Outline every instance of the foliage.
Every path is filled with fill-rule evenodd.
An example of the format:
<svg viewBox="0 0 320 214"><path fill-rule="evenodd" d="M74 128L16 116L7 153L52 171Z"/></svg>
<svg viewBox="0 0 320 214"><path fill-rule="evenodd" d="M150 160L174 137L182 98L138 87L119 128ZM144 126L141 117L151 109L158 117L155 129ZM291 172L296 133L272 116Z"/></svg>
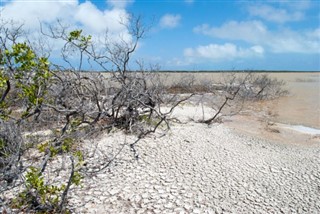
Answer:
<svg viewBox="0 0 320 214"><path fill-rule="evenodd" d="M27 206L33 205L36 210L44 210L42 209L50 210L54 208L52 207L57 207L59 203L59 195L65 187L64 185L60 186L60 187L52 185L47 185L45 184L43 176L41 176L40 170L34 167L30 167L30 171L26 175L26 190L19 194L18 198L13 202L15 207L16 206L20 208Z"/></svg>
<svg viewBox="0 0 320 214"><path fill-rule="evenodd" d="M16 89L18 98L25 103L26 108L22 116L27 117L32 111L38 111L43 103L45 94L46 94L48 85L51 75L49 71L49 66L50 64L47 58L43 57L38 57L28 44L24 43L16 43L12 45L11 49L5 49L0 61L0 65L2 68L0 74L0 92L2 92L0 110L0 117L5 118L9 112L3 108L10 108L10 104L7 97L13 85Z"/></svg>
<svg viewBox="0 0 320 214"><path fill-rule="evenodd" d="M29 210L31 209L41 213L46 213L50 212L50 213L59 211L59 209L61 202L61 195L66 188L66 185L52 185L46 184L45 180L40 171L40 169L34 167L30 167L30 168L26 175L26 189L18 195L19 196L12 201L12 206L20 209L21 210ZM81 175L77 172L72 178L72 182L76 185L80 185Z"/></svg>
<svg viewBox="0 0 320 214"><path fill-rule="evenodd" d="M84 50L90 45L92 36L91 35L85 36L82 34L82 30L74 30L70 32L69 31L68 42L72 43L76 46L81 48L81 50Z"/></svg>

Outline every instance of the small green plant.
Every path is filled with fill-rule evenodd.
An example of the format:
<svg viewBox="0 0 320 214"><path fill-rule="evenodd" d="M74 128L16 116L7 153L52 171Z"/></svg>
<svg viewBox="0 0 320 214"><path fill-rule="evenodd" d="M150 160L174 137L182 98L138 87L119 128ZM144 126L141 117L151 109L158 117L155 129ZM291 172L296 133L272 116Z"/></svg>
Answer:
<svg viewBox="0 0 320 214"><path fill-rule="evenodd" d="M83 178L83 176L77 171L75 172L74 173L74 174L71 179L72 183L76 185L76 186L80 185L80 183Z"/></svg>
<svg viewBox="0 0 320 214"><path fill-rule="evenodd" d="M48 149L51 153L51 157L53 157L57 155L58 154L62 153L66 153L70 151L71 151L73 144L74 146L74 142L73 138L67 137L68 138L64 138L61 142L61 144L57 144L60 146L56 146L55 147L54 142L47 141L37 145L37 148L39 152L46 153Z"/></svg>
<svg viewBox="0 0 320 214"><path fill-rule="evenodd" d="M37 145L37 150L38 148L39 152L43 152L44 153L48 147L49 146L49 142L48 141Z"/></svg>
<svg viewBox="0 0 320 214"><path fill-rule="evenodd" d="M155 126L156 125L157 125L160 120L159 119L155 119L148 116L150 115L140 115L139 117L139 121L144 122L149 125Z"/></svg>
<svg viewBox="0 0 320 214"><path fill-rule="evenodd" d="M75 151L73 155L76 157L77 157L78 160L77 167L81 167L83 164L84 160L83 153L81 151L77 150L78 151Z"/></svg>
<svg viewBox="0 0 320 214"><path fill-rule="evenodd" d="M61 147L62 152L69 152L71 149L74 143L74 140L72 138L68 137L64 139L63 139Z"/></svg>
<svg viewBox="0 0 320 214"><path fill-rule="evenodd" d="M72 119L70 123L71 127L70 132L72 132L76 130L77 130L77 128L81 125L82 121L81 119L77 118L73 119Z"/></svg>
<svg viewBox="0 0 320 214"><path fill-rule="evenodd" d="M51 154L50 156L53 157L57 155L61 150L60 148L56 147L54 147L52 142L47 141L47 142L42 143L37 146L37 148L39 151L40 152L45 153L49 150Z"/></svg>
<svg viewBox="0 0 320 214"><path fill-rule="evenodd" d="M79 186L83 177L78 171L73 171L73 168L70 176L70 180L67 186L63 184L61 185L51 185L46 183L42 174L39 168L34 167L30 167L25 177L26 178L25 183L26 189L20 193L16 198L12 200L11 204L13 208L26 209L32 209L39 213L51 213L60 212L62 202L62 198L68 188L73 184ZM78 157L82 157L82 153L78 153ZM68 213L67 209L64 213Z"/></svg>
<svg viewBox="0 0 320 214"><path fill-rule="evenodd" d="M30 167L30 169L26 175L26 182L25 180L26 189L18 195L19 196L12 201L12 206L18 208L28 208L26 207L32 208L41 212L45 210L48 211L54 211L58 207L61 193L65 189L65 185L58 186L46 184L42 175L41 174L40 169L34 167Z"/></svg>

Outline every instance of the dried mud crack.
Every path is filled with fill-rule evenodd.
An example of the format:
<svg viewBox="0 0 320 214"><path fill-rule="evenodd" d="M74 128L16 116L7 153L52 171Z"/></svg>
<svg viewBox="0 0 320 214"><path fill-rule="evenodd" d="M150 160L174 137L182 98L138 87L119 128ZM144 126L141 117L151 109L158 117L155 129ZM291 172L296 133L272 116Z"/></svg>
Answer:
<svg viewBox="0 0 320 214"><path fill-rule="evenodd" d="M304 146L285 144L279 144L234 133L223 125L218 125L211 127L200 124L189 123L188 125L176 125L172 127L172 132L163 137L149 137L139 142L136 147L139 153L140 159L136 161L127 145L110 167L102 171L86 177L83 182L83 188L72 190L70 202L72 210L78 213L320 213L320 145ZM121 147L121 143L132 140L119 133L114 133L99 140L94 159L88 161L99 161L99 155L106 154L111 151L116 152L115 146Z"/></svg>

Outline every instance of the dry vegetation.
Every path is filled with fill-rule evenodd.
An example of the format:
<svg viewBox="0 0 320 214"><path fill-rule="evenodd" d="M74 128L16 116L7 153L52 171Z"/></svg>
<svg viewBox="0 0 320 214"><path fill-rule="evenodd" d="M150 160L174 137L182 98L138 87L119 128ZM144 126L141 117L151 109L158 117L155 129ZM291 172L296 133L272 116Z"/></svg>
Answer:
<svg viewBox="0 0 320 214"><path fill-rule="evenodd" d="M282 96L285 92L282 88L284 83L274 79L270 79L267 75L257 75L253 73L233 73L226 76L222 82L204 82L196 85L193 77L187 77L170 86L161 83L156 66L146 70L141 62L139 72L128 71L130 58L146 31L139 18L132 20L131 25L127 27L133 38L129 43L123 40L117 43L111 43L106 39L103 48L95 46L90 36L83 35L81 30L70 31L59 22L55 27L42 28L42 33L51 38L62 41L65 45L61 51L63 58L69 68L48 63L48 55L39 55L38 50L25 36L22 26L9 22L2 22L0 26L0 97L0 191L15 190L20 187L21 192L15 192L11 200L0 199L1 207L0 212L20 212L63 213L68 212L67 205L68 193L72 185L79 185L84 175L83 165L85 157L81 149L81 144L84 139L97 136L100 132L121 129L128 133L136 135L136 141L130 145L134 156L139 159L134 146L142 138L158 129L170 129L169 116L177 106L197 93L201 95L209 93L219 98L213 107L217 110L215 115L208 119L199 122L210 124L214 122L220 114L222 109L229 105L235 105L243 100L270 99ZM54 159L66 159L67 168L55 166L55 170L64 174L64 179L57 182L45 176L49 166L54 164ZM107 77L99 73L87 73L81 72L83 63L87 60L97 64L105 71L110 71L110 63L112 70L111 75ZM70 60L71 55L78 58L78 64L74 65ZM113 159L104 162L104 167L108 166ZM169 107L167 111L162 111L164 106ZM48 133L38 132L50 130ZM181 96L184 92L188 95Z"/></svg>

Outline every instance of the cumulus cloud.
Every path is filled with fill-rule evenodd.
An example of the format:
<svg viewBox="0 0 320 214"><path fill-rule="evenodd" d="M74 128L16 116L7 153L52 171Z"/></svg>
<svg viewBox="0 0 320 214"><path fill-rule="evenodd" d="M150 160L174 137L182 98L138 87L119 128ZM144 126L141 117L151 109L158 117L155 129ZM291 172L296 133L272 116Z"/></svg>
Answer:
<svg viewBox="0 0 320 214"><path fill-rule="evenodd" d="M48 23L52 22L58 18L62 19L66 19L66 18L71 16L74 9L78 5L76 1L55 1L57 2L49 1L45 1L33 2L25 1L27 2L19 1L11 1L6 4L0 8L1 12L1 18L11 19L19 22L23 22L27 28L31 28L31 29L39 27L39 21Z"/></svg>
<svg viewBox="0 0 320 214"><path fill-rule="evenodd" d="M169 14L167 14L163 16L160 20L160 26L163 28L174 28L178 26L181 20L181 16L177 14L178 15Z"/></svg>
<svg viewBox="0 0 320 214"><path fill-rule="evenodd" d="M272 52L283 53L318 53L320 49L320 45L319 28L317 29L302 31L297 32L289 29L284 29L276 31L270 31L265 24L260 21L252 20L254 21L246 21L242 22L232 21L225 23L219 27L211 27L205 24L194 28L194 32L210 36L216 38L232 40L244 41L250 44L263 46Z"/></svg>
<svg viewBox="0 0 320 214"><path fill-rule="evenodd" d="M99 33L104 31L107 29L112 32L120 32L124 30L126 30L125 29L124 25L120 24L121 21L126 20L128 19L128 15L125 10L116 8L109 10L102 11L98 9L95 5L88 1L79 5L78 5L76 13L74 13L74 20L81 23L81 24L91 32L95 32Z"/></svg>
<svg viewBox="0 0 320 214"><path fill-rule="evenodd" d="M305 14L301 11L289 11L283 8L276 8L269 5L255 5L253 6L249 6L248 9L249 14L253 16L259 17L265 20L274 22L278 23L282 23L294 21L299 21L303 19Z"/></svg>
<svg viewBox="0 0 320 214"><path fill-rule="evenodd" d="M184 50L184 56L188 58L199 58L212 60L217 61L226 60L230 60L240 58L244 58L262 56L264 52L264 51L263 47L259 46L253 46L248 48L244 48L236 46L235 44L230 43L226 43L222 45L216 44L211 44L204 46L199 46L195 48L188 48Z"/></svg>
<svg viewBox="0 0 320 214"><path fill-rule="evenodd" d="M54 28L57 26L58 20L64 26L69 26L68 30L82 29L85 35L91 35L93 44L96 48L96 52L104 51L104 46L106 31L108 34L108 39L109 47L112 48L112 44L125 41L125 42L130 43L133 39L125 25L128 25L130 16L124 7L126 5L120 5L117 3L111 3L115 5L104 9L100 9L90 1L81 2L78 0L48 0L46 1L40 0L35 3L35 0L29 1L14 0L3 4L1 8L0 6L1 15L0 19L12 20L19 23L23 23L24 25L23 29L28 32L28 38L35 42L40 41L44 41L43 46L45 53L40 54L48 54L45 50L50 51L50 56L52 61L56 62L60 60L61 50L64 44L64 41L52 39L43 36L40 32L40 22L43 26L50 25ZM78 53L76 52L67 56L69 60L77 66ZM47 32L47 28L43 27L44 31Z"/></svg>
<svg viewBox="0 0 320 214"><path fill-rule="evenodd" d="M114 7L110 9L101 10L89 1L81 3L77 0L36 1L24 1L14 0L4 4L0 9L3 17L9 20L14 20L23 23L25 28L31 31L35 31L39 29L39 22L49 24L55 24L57 20L61 20L68 25L74 28L80 28L89 33L95 35L104 32L108 29L110 33L121 34L125 34L127 33L123 23L128 22L129 15L123 7L112 1L107 1L114 5Z"/></svg>

